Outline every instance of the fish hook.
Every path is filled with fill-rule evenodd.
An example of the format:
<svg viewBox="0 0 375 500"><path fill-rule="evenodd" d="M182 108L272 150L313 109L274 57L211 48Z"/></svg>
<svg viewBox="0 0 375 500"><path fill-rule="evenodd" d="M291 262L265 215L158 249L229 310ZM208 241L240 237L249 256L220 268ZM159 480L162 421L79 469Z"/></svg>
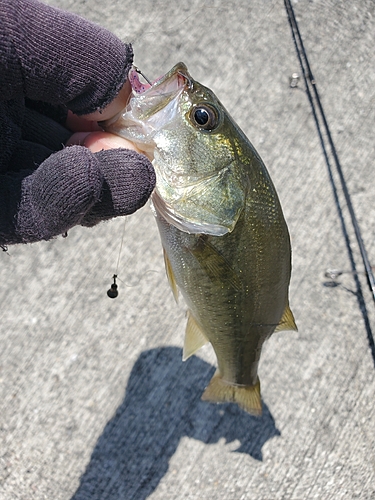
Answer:
<svg viewBox="0 0 375 500"><path fill-rule="evenodd" d="M145 79L148 84L152 86L152 83L135 65L134 67L135 71L139 74Z"/></svg>

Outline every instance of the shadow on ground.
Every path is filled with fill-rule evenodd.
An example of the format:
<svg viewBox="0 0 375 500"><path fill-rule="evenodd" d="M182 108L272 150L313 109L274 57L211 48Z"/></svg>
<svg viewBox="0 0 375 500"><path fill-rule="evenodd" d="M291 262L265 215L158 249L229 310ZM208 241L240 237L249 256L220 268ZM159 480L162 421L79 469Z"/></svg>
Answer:
<svg viewBox="0 0 375 500"><path fill-rule="evenodd" d="M202 402L199 398L214 372L214 368L194 355L185 363L181 362L182 350L174 347L166 347L143 352L135 364L130 376L124 400L117 410L116 414L108 423L97 443L85 472L81 478L80 485L72 500L134 499L141 500L145 499L153 492L168 469L169 461L175 452L182 437L190 437L208 444L216 443L221 438L225 438L226 442L239 441L240 445L235 451L248 454L256 460L262 460L262 446L269 439L280 434L266 405L263 405L263 414L261 418L252 417L233 404L217 405Z"/></svg>

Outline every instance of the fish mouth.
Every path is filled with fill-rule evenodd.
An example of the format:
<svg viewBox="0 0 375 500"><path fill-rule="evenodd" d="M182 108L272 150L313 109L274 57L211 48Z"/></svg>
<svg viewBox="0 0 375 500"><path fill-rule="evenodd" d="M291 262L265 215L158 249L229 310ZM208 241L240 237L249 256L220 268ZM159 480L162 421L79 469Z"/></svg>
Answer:
<svg viewBox="0 0 375 500"><path fill-rule="evenodd" d="M178 98L184 90L192 88L192 79L184 63L180 62L164 75L151 83L142 83L140 79L140 72L135 66L130 69L128 76L132 91L127 106L117 115L112 118L101 123L104 129L108 131L126 138L133 142L152 160L155 146L154 139L155 134L178 115Z"/></svg>
<svg viewBox="0 0 375 500"><path fill-rule="evenodd" d="M175 93L183 88L187 85L190 87L192 81L185 63L179 62L169 71L164 75L152 82L148 81L138 69L135 65L130 70L128 76L132 89L134 95L142 94L148 97L155 95ZM147 83L141 82L140 75L142 75L147 81Z"/></svg>

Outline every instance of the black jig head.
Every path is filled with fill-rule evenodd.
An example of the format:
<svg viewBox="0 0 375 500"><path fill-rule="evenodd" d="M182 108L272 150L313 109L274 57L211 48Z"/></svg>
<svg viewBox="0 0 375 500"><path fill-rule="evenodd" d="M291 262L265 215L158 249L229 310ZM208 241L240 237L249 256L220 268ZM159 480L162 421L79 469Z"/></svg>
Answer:
<svg viewBox="0 0 375 500"><path fill-rule="evenodd" d="M116 280L117 276L115 273L113 276L113 282L110 288L107 292L108 297L113 299L117 297L118 295L118 285L116 284Z"/></svg>

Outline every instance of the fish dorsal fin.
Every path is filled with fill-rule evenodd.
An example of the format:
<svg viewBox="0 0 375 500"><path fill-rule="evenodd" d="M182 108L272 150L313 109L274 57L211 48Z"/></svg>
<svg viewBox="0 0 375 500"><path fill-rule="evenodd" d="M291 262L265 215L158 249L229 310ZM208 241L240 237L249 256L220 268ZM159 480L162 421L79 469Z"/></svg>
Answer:
<svg viewBox="0 0 375 500"><path fill-rule="evenodd" d="M296 325L294 317L289 305L287 305L285 309L282 317L280 321L275 330L275 332L286 330L289 330L298 331L297 325Z"/></svg>
<svg viewBox="0 0 375 500"><path fill-rule="evenodd" d="M166 273L168 280L169 284L171 288L176 302L178 302L178 289L176 281L173 272L169 259L164 248L163 249L164 260Z"/></svg>
<svg viewBox="0 0 375 500"><path fill-rule="evenodd" d="M190 311L187 312L188 318L185 334L185 338L183 352L183 361L187 360L187 359L203 346L209 342L200 326L198 324L195 319L192 315Z"/></svg>
<svg viewBox="0 0 375 500"><path fill-rule="evenodd" d="M238 404L243 409L252 415L259 416L262 414L262 406L260 390L260 383L258 378L254 386L240 386L231 384L222 379L218 370L217 370L203 394L201 400L217 403L233 402Z"/></svg>

